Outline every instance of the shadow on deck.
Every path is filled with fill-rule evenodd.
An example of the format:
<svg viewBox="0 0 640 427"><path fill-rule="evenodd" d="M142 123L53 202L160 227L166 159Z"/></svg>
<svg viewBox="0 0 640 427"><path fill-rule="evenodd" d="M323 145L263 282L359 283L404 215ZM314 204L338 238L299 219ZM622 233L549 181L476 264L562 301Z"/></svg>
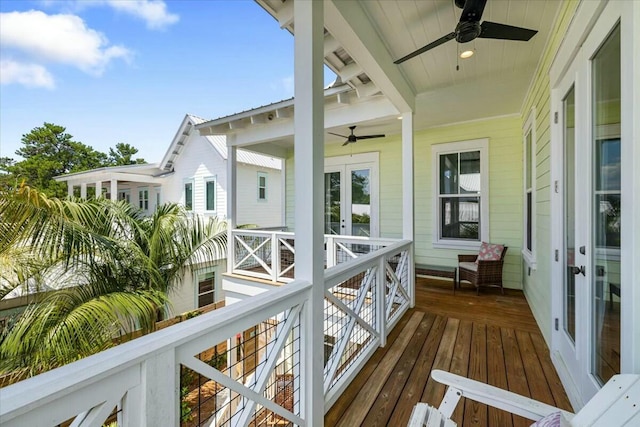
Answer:
<svg viewBox="0 0 640 427"><path fill-rule="evenodd" d="M390 334L386 347L378 349L360 373L325 416L325 426L405 426L416 402L425 402L438 407L446 389L429 378L431 369L441 369L494 385L570 411L571 406L550 359L549 351L522 292L505 290L505 296L494 290L484 290L478 297L472 287L464 288L453 296L450 282L421 278L416 278L416 307L408 312ZM528 426L533 422L462 398L452 417L460 426Z"/></svg>

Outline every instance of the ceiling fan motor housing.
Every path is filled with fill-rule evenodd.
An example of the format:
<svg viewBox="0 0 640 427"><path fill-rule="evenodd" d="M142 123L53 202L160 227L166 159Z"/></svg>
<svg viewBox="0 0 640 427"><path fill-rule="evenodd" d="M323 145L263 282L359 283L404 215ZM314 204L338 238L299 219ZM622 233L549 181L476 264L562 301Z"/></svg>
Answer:
<svg viewBox="0 0 640 427"><path fill-rule="evenodd" d="M455 31L456 37L456 41L460 43L465 43L469 42L473 40L479 36L481 32L481 27L478 21L472 22L459 22L457 26Z"/></svg>

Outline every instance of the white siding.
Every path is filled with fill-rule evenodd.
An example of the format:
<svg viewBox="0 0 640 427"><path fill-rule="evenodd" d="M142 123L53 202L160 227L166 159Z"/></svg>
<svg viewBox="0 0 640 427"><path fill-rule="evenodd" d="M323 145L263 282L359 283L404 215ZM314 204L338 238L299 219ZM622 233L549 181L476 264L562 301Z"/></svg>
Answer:
<svg viewBox="0 0 640 427"><path fill-rule="evenodd" d="M261 227L273 227L282 226L282 184L281 171L279 170L238 163L237 174L237 224L255 224ZM267 197L266 201L258 200L258 172L267 174Z"/></svg>
<svg viewBox="0 0 640 427"><path fill-rule="evenodd" d="M170 312L172 316L178 315L196 309L197 307L196 280L193 273L187 271L180 282L176 283L169 295L170 303ZM212 268L216 268L215 291L215 298L217 302L225 299L225 295L222 286L222 275L226 270L226 260L221 260L213 264Z"/></svg>

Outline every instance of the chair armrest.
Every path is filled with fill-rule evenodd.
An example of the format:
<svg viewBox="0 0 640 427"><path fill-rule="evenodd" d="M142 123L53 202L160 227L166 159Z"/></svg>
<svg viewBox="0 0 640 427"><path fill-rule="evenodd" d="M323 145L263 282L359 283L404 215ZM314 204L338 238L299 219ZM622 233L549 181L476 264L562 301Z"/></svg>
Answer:
<svg viewBox="0 0 640 427"><path fill-rule="evenodd" d="M477 255L458 255L458 261L461 262L475 262L477 258Z"/></svg>
<svg viewBox="0 0 640 427"><path fill-rule="evenodd" d="M574 414L549 405L493 386L444 371L438 370L432 370L431 375L434 380L455 389L461 393L461 397L469 399L536 421L554 412L562 411L567 419L573 418Z"/></svg>

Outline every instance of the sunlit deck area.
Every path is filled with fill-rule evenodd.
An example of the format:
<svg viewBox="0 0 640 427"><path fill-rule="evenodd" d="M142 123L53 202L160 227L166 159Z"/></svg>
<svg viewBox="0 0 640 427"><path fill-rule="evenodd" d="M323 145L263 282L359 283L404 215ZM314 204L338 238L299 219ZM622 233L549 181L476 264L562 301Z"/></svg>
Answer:
<svg viewBox="0 0 640 427"><path fill-rule="evenodd" d="M416 306L407 312L388 337L387 345L377 350L366 365L325 416L325 425L332 426L399 426L406 425L414 405L419 401L439 406L446 388L430 379L431 369L441 369L494 385L570 411L571 406L551 361L547 347L522 292L505 290L505 296L494 290L483 291L477 297L473 288L464 288L453 295L450 282L421 278L416 278ZM462 399L452 417L461 426L528 426L532 421Z"/></svg>

